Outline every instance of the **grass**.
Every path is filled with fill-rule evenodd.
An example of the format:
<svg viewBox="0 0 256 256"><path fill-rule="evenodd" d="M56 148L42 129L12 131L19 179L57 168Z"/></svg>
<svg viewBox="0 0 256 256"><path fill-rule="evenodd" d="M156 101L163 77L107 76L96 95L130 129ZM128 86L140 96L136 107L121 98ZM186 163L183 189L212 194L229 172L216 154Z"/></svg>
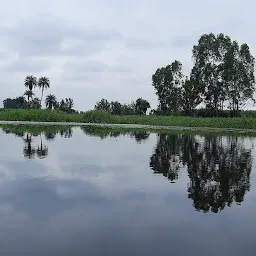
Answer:
<svg viewBox="0 0 256 256"><path fill-rule="evenodd" d="M80 114L68 114L60 111L38 110L26 110L22 109L8 110L2 109L0 112L0 120L9 121L29 121L52 122L64 122L93 123L120 124L135 124L146 125L169 126L192 127L228 128L233 129L256 129L256 118L252 117L221 118L204 118L194 117L172 116L114 116L107 113L103 111L97 111L93 110Z"/></svg>

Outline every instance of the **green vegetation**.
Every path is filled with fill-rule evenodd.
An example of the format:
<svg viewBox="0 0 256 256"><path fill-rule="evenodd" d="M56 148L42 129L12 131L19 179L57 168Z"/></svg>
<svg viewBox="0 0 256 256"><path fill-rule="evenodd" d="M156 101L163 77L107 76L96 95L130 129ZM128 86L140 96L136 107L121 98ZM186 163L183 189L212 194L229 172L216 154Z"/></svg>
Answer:
<svg viewBox="0 0 256 256"><path fill-rule="evenodd" d="M133 116L129 115L125 116L112 115L104 111L93 110L84 113L76 114L69 114L61 111L53 110L55 111L47 110L24 109L6 110L4 109L0 111L0 120L9 121L18 121L63 122L90 123L120 124L131 124L165 126L195 127L202 127L240 129L256 129L256 118L243 116L244 117L224 118L217 117L215 118L199 118L195 117L173 116L159 116L151 115Z"/></svg>

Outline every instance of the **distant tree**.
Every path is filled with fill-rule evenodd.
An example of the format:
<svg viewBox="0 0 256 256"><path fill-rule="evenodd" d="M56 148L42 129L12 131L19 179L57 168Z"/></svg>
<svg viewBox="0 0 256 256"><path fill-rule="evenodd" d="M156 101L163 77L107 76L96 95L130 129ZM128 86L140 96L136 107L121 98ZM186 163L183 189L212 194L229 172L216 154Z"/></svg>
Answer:
<svg viewBox="0 0 256 256"><path fill-rule="evenodd" d="M46 98L45 103L47 108L51 110L55 107L56 107L57 103L57 100L55 95L50 94L46 96Z"/></svg>
<svg viewBox="0 0 256 256"><path fill-rule="evenodd" d="M136 112L135 103L133 102L129 104L123 104L122 107L122 113L120 114L125 115L132 115L136 114Z"/></svg>
<svg viewBox="0 0 256 256"><path fill-rule="evenodd" d="M24 83L25 87L27 87L30 91L34 90L32 89L37 86L37 78L35 76L31 75L30 76L26 76L25 81L24 79Z"/></svg>
<svg viewBox="0 0 256 256"><path fill-rule="evenodd" d="M3 101L3 107L5 108L14 109L25 108L27 105L27 103L24 97L22 96L20 97L19 97L12 99L8 98Z"/></svg>
<svg viewBox="0 0 256 256"><path fill-rule="evenodd" d="M105 99L101 99L100 101L96 103L95 108L97 110L103 110L107 112L110 112L110 103Z"/></svg>
<svg viewBox="0 0 256 256"><path fill-rule="evenodd" d="M39 98L34 98L31 102L30 104L31 108L36 109L41 109L41 100L40 102Z"/></svg>
<svg viewBox="0 0 256 256"><path fill-rule="evenodd" d="M147 111L150 107L150 105L148 101L141 98L138 98L136 101L135 105L136 113L140 115L145 115Z"/></svg>
<svg viewBox="0 0 256 256"><path fill-rule="evenodd" d="M24 92L24 96L27 96L28 100L29 103L30 100L30 98L31 100L34 95L34 94L31 90L27 90Z"/></svg>
<svg viewBox="0 0 256 256"><path fill-rule="evenodd" d="M110 104L110 113L114 115L121 115L122 113L122 104L120 102L116 101L112 101Z"/></svg>
<svg viewBox="0 0 256 256"><path fill-rule="evenodd" d="M48 77L40 77L38 80L37 85L42 91L40 103L42 106L42 102L44 89L46 89L50 87L50 81Z"/></svg>
<svg viewBox="0 0 256 256"><path fill-rule="evenodd" d="M181 106L181 88L184 78L182 71L182 65L179 61L175 60L171 65L167 65L166 67L158 68L155 73L152 77L152 84L156 91L156 95L158 96L159 107L163 113L176 112L180 110Z"/></svg>

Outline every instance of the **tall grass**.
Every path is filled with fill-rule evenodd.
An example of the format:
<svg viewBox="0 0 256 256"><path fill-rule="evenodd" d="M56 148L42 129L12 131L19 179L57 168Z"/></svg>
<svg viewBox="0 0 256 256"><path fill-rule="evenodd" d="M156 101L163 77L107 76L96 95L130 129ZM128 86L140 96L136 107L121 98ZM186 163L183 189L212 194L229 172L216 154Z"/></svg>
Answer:
<svg viewBox="0 0 256 256"><path fill-rule="evenodd" d="M222 118L221 117L215 118L201 118L195 117L173 116L153 116L155 115L147 116L115 116L110 114L103 111L98 111L94 110L90 111L80 114L68 114L60 111L40 110L26 110L22 109L12 110L4 110L6 109L0 111L0 120L11 121L29 121L52 122L66 122L95 123L118 124L139 124L146 125L169 126L197 127L225 128L256 129L256 118L252 117L248 117Z"/></svg>

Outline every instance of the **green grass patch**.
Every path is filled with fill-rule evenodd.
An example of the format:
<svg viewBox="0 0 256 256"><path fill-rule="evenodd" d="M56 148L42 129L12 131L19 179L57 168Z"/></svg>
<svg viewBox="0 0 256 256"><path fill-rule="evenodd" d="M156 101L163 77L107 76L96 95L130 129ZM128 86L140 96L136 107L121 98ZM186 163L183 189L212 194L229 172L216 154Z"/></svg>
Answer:
<svg viewBox="0 0 256 256"><path fill-rule="evenodd" d="M61 111L39 110L27 110L21 109L5 110L5 109L0 111L0 120L7 121L27 121L50 122L70 122L85 123L120 124L134 124L149 125L164 126L197 127L223 128L238 129L256 129L256 118L252 117L245 117L225 118L221 117L213 118L186 117L182 116L153 116L155 115L147 116L115 116L110 114L103 111L92 110L81 114L68 114Z"/></svg>

